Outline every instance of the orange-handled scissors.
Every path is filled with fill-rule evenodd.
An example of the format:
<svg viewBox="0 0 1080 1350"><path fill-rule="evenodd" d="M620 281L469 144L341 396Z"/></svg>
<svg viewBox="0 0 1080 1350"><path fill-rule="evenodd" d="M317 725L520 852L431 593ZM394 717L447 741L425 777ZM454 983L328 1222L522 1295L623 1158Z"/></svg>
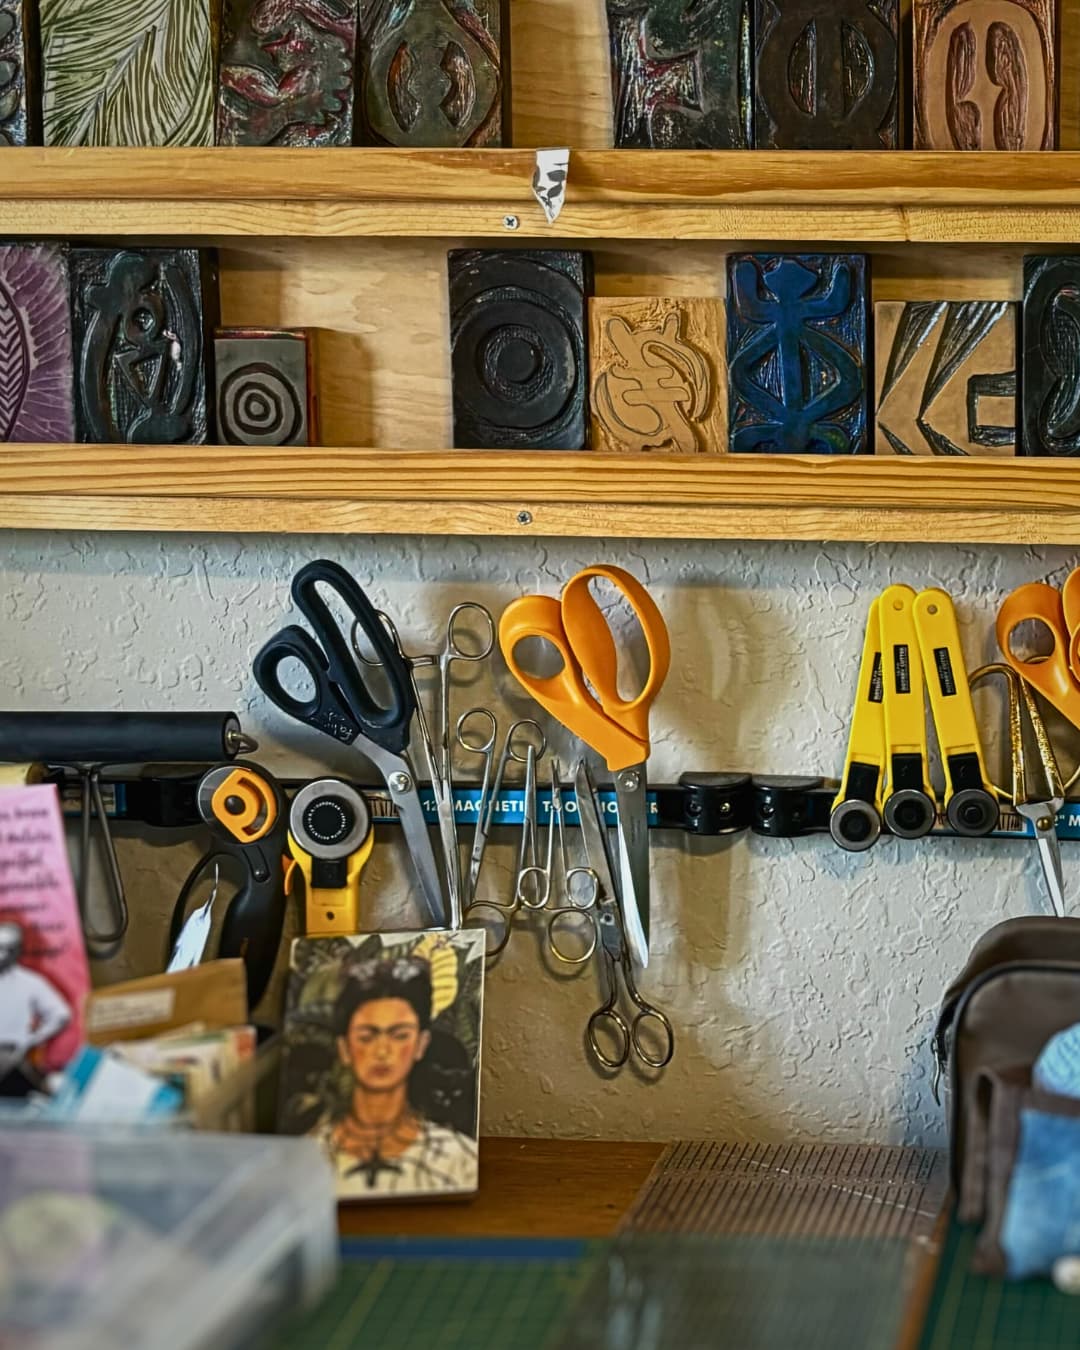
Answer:
<svg viewBox="0 0 1080 1350"><path fill-rule="evenodd" d="M1007 597L999 611L996 630L999 647L1009 665L1075 726L1080 727L1080 685L1070 665L1071 638L1061 591L1047 583L1035 582L1021 586ZM1049 631L1053 639L1053 648L1048 656L1023 659L1013 651L1011 641L1014 630L1027 621L1040 621Z"/></svg>
<svg viewBox="0 0 1080 1350"><path fill-rule="evenodd" d="M614 565L594 565L577 574L565 586L560 600L547 596L525 596L509 604L499 623L500 646L513 676L547 712L603 758L613 774L618 807L618 847L619 901L633 959L641 966L648 964L649 894L646 764L650 751L649 713L670 669L670 640L664 619L648 592L630 573ZM590 587L594 579L612 583L633 609L643 632L649 656L649 670L642 689L634 698L624 699L618 691L618 651L613 633ZM534 676L523 669L516 658L519 644L532 637L549 643L562 658L562 669L551 677Z"/></svg>

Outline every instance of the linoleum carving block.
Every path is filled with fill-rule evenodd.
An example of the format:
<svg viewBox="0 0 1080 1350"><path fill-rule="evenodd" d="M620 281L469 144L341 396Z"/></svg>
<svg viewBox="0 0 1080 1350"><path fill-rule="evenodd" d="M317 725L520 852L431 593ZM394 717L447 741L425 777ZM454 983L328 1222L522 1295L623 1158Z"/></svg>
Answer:
<svg viewBox="0 0 1080 1350"><path fill-rule="evenodd" d="M597 450L618 451L727 452L727 405L724 354L725 326L723 301L716 299L598 299L589 302L592 447Z"/></svg>
<svg viewBox="0 0 1080 1350"><path fill-rule="evenodd" d="M1021 353L1021 380L1022 454L1036 456L1080 456L1080 255L1036 256L1025 258Z"/></svg>
<svg viewBox="0 0 1080 1350"><path fill-rule="evenodd" d="M42 43L44 142L53 146L208 146L213 144L214 64L211 0L39 0Z"/></svg>
<svg viewBox="0 0 1080 1350"><path fill-rule="evenodd" d="M74 442L73 361L67 249L57 244L13 244L0 246L0 442Z"/></svg>
<svg viewBox="0 0 1080 1350"><path fill-rule="evenodd" d="M219 329L215 338L218 430L222 444L261 446L305 446L317 443L311 334L304 330Z"/></svg>

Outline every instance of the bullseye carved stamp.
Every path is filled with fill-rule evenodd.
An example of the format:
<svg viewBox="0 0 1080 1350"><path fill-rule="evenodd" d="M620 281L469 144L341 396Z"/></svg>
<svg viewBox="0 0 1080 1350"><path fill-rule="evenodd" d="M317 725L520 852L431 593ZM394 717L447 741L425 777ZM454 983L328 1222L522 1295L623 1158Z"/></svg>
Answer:
<svg viewBox="0 0 1080 1350"><path fill-rule="evenodd" d="M459 250L449 254L449 271L455 446L466 448L583 449L588 446L586 323L586 303L592 289L592 263L590 254L573 251Z"/></svg>
<svg viewBox="0 0 1080 1350"><path fill-rule="evenodd" d="M262 446L303 446L317 443L311 339L308 331L279 329L219 329L216 338L217 419L219 435L223 444Z"/></svg>

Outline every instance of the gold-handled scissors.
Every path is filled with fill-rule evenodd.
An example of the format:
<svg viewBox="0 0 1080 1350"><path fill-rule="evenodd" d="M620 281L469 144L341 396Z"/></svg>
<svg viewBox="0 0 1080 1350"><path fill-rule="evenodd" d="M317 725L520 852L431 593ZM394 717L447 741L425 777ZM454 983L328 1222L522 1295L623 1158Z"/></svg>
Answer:
<svg viewBox="0 0 1080 1350"><path fill-rule="evenodd" d="M499 623L500 646L512 674L546 711L602 757L613 774L618 807L618 870L622 887L618 894L627 941L636 964L648 965L649 877L646 764L650 752L649 713L670 669L670 639L662 615L647 591L630 573L614 565L597 565L585 569L566 583L560 600L550 596L524 596L509 604ZM649 670L641 691L633 699L623 699L618 690L618 653L613 633L590 588L595 580L610 582L633 609L643 632L649 656ZM555 676L541 677L527 673L517 660L517 647L529 638L539 638L554 647L563 661L562 669Z"/></svg>
<svg viewBox="0 0 1080 1350"><path fill-rule="evenodd" d="M1011 665L996 663L981 668L969 678L972 689L996 676L1005 680L1008 694L1008 722L1011 770L1011 789L993 786L1000 799L1009 803L1031 824L1038 847L1043 874L1055 914L1062 918L1066 914L1061 853L1056 830L1057 815L1064 802L1065 790L1056 755L1031 688ZM1041 782L1031 770L1024 721L1025 714L1038 757Z"/></svg>
<svg viewBox="0 0 1080 1350"><path fill-rule="evenodd" d="M597 877L596 926L605 969L606 995L604 1002L590 1015L585 1035L591 1052L602 1067L613 1070L624 1067L632 1055L649 1069L662 1069L674 1054L674 1032L666 1014L643 998L638 989L622 919L623 908L619 903L609 862L597 792L586 763L581 760L574 775L579 818L589 867ZM629 1022L619 1009L619 972L626 994L635 1011ZM606 1044L614 1048L609 1054Z"/></svg>

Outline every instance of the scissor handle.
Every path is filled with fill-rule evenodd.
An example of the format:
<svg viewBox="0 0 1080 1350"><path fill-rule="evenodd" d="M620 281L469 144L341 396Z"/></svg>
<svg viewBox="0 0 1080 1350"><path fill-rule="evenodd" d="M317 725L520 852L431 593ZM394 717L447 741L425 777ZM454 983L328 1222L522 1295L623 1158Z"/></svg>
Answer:
<svg viewBox="0 0 1080 1350"><path fill-rule="evenodd" d="M551 890L551 874L547 867L541 865L533 864L521 868L517 874L515 888L515 902L527 910L540 910L547 906Z"/></svg>
<svg viewBox="0 0 1080 1350"><path fill-rule="evenodd" d="M512 921L518 909L517 903L506 907L493 901L481 900L472 902L463 914L463 923L466 928L482 928L485 934L485 959L489 961L501 954L508 944L512 933ZM495 926L484 920L484 915L495 916Z"/></svg>
<svg viewBox="0 0 1080 1350"><path fill-rule="evenodd" d="M446 632L446 651L449 658L455 661L480 662L490 657L496 644L497 632L494 617L487 607L475 601L466 601L456 605L449 615ZM484 631L479 648L471 649L462 643L459 633L463 630L462 617L469 614L476 614L481 617Z"/></svg>
<svg viewBox="0 0 1080 1350"><path fill-rule="evenodd" d="M523 596L509 604L499 621L499 642L506 662L515 679L551 716L604 758L612 772L643 762L648 753L648 744L619 723L611 719L587 686L584 674L563 627L563 605L551 596ZM534 676L524 670L516 658L517 647L529 638L541 639L554 647L562 661L562 669L555 675L546 677Z"/></svg>
<svg viewBox="0 0 1080 1350"><path fill-rule="evenodd" d="M463 751L478 755L490 755L494 750L498 731L497 719L490 709L481 706L477 706L463 712L458 718L456 726L456 740ZM470 739L470 723L482 723L488 730L483 738Z"/></svg>
<svg viewBox="0 0 1080 1350"><path fill-rule="evenodd" d="M571 927L575 920L589 918L589 907L574 905L572 903L551 911L547 929L548 948L554 957L563 964L570 966L578 966L586 964L596 952L598 941L597 925L590 920L588 927L590 938L580 951L571 951L560 938L564 928L568 930L567 937L572 933L577 933L576 927Z"/></svg>
<svg viewBox="0 0 1080 1350"><path fill-rule="evenodd" d="M409 745L411 724L417 708L407 663L370 600L352 576L337 563L320 559L304 566L293 578L292 597L322 646L324 657L321 683L335 686L338 704L344 704L360 734L392 754L401 754ZM321 584L336 592L364 635L384 673L388 688L388 701L384 704L375 699L365 681L344 632L317 588ZM273 678L280 689L275 667Z"/></svg>
<svg viewBox="0 0 1080 1350"><path fill-rule="evenodd" d="M289 625L268 641L254 657L253 672L258 687L285 714L346 744L351 744L361 733L360 723L330 677L328 661L323 651L309 633L295 625ZM281 666L291 658L303 667L314 687L313 695L307 699L297 698L284 687L280 677Z"/></svg>
<svg viewBox="0 0 1080 1350"><path fill-rule="evenodd" d="M613 997L607 1003L594 1011L587 1024L586 1033L588 1044L597 1061L605 1068L615 1070L622 1068L628 1061L633 1043L631 1028L615 1006ZM605 1051L602 1037L607 1035L618 1048L614 1057L609 1056ZM613 982L615 977L612 971Z"/></svg>
<svg viewBox="0 0 1080 1350"><path fill-rule="evenodd" d="M639 994L634 978L631 963L627 954L621 963L627 993L638 1011L630 1026L630 1038L633 1051L642 1063L650 1068L661 1069L669 1063L674 1053L674 1033L670 1021L662 1011L649 1003ZM656 1025L660 1028L659 1044L661 1048L659 1055L651 1053L647 1039L643 1038L643 1028L652 1027L654 1037Z"/></svg>
<svg viewBox="0 0 1080 1350"><path fill-rule="evenodd" d="M1005 659L1012 668L1039 692L1074 726L1080 727L1080 688L1068 665L1069 637L1066 625L1061 592L1046 583L1034 582L1020 587L1008 596L999 610L996 628L998 644ZM1049 629L1054 641L1053 651L1047 656L1026 661L1014 654L1011 645L1012 633L1025 621L1040 621Z"/></svg>

